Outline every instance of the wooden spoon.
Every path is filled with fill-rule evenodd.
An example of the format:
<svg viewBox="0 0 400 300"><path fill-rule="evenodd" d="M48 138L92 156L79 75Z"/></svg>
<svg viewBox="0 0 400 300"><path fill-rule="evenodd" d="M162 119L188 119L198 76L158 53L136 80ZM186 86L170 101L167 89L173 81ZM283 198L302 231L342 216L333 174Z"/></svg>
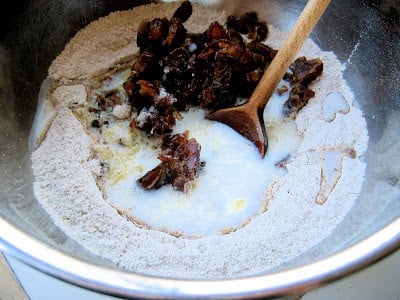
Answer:
<svg viewBox="0 0 400 300"><path fill-rule="evenodd" d="M230 108L218 110L208 115L207 119L218 121L226 124L251 141L257 146L262 157L264 158L268 143L263 117L264 108L292 62L296 54L315 26L331 0L309 0L293 28L288 35L283 45L279 50L264 74L253 93L248 102L242 105Z"/></svg>

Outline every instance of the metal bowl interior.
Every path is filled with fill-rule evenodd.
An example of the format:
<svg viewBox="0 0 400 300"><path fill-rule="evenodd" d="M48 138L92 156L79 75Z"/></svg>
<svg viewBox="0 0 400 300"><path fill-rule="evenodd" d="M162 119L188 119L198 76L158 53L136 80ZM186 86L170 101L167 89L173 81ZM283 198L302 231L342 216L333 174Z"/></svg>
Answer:
<svg viewBox="0 0 400 300"><path fill-rule="evenodd" d="M148 2L131 0L97 1L34 0L12 3L10 8L1 8L0 57L0 167L1 171L0 196L0 248L38 269L74 284L105 293L127 297L161 297L172 298L193 296L214 298L225 297L279 296L306 290L346 275L368 265L395 250L400 244L400 156L394 155L400 151L400 138L398 131L400 124L400 4L398 0L350 1L341 0L333 1L312 34L314 41L324 50L333 51L344 65L344 76L353 91L367 121L370 139L366 157L367 167L363 189L355 205L344 220L328 238L302 255L269 273L246 278L210 281L157 278L125 271L88 253L53 224L49 215L37 202L32 192L32 177L28 141L41 82L46 78L48 66L75 33L90 22L113 11L125 9ZM278 28L289 31L307 1L272 0L232 1L229 7L234 12L255 10Z"/></svg>

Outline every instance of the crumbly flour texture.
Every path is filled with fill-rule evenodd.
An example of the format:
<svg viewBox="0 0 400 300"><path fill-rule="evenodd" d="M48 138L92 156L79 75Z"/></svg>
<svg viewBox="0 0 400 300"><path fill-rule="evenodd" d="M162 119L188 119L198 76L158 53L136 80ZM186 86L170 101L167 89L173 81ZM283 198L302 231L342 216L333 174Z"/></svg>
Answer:
<svg viewBox="0 0 400 300"><path fill-rule="evenodd" d="M127 11L115 12L92 23L76 35L52 64L49 70L50 91L46 96L51 100L45 105L46 117L42 116L40 128L44 131L43 139L32 153L32 165L35 178L34 190L38 200L52 217L57 226L92 253L112 262L123 268L145 274L183 278L228 278L255 274L268 271L300 255L326 238L342 220L355 203L363 181L365 166L363 155L367 146L368 136L365 121L360 110L353 106L354 96L342 77L342 66L332 52L322 52L312 41L308 41L297 56L320 57L324 64L324 73L311 87L317 94L300 112L295 120L301 142L296 152L284 163L287 173L267 187L268 209L252 218L247 225L240 229L225 235L211 235L198 238L178 238L160 231L141 229L122 216L105 200L97 182L101 170L99 162L94 158L90 136L68 107L72 103L85 103L90 87L116 70L131 66L138 52L135 41L137 27L141 20L165 16L169 19L179 4L173 2L169 4L152 4ZM191 32L203 32L211 21L218 20L221 24L225 24L226 14L197 6L185 27ZM324 106L325 99L332 93L338 93L346 100L330 114ZM271 27L267 44L277 49L282 44L285 34ZM328 161L334 161L333 168Z"/></svg>

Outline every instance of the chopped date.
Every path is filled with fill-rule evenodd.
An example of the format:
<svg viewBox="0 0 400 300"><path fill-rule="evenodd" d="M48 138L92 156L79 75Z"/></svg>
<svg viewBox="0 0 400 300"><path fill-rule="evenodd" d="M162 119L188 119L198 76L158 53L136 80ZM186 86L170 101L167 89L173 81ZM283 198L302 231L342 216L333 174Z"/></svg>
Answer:
<svg viewBox="0 0 400 300"><path fill-rule="evenodd" d="M136 181L141 185L142 189L149 190L154 190L158 189L162 186L169 183L169 177L166 173L167 169L163 164L160 164L153 169L149 171L143 176Z"/></svg>
<svg viewBox="0 0 400 300"><path fill-rule="evenodd" d="M171 94L167 93L164 88L162 88L159 93L154 98L154 105L159 109L167 109L171 108L176 101L177 101L175 97Z"/></svg>
<svg viewBox="0 0 400 300"><path fill-rule="evenodd" d="M290 67L293 73L292 80L294 84L298 83L306 86L313 81L322 74L323 68L323 63L319 58L315 59L307 60L306 57L300 57L293 62Z"/></svg>
<svg viewBox="0 0 400 300"><path fill-rule="evenodd" d="M151 52L147 51L143 51L145 52L141 53L138 59L135 63L132 70L134 73L135 71L134 75L140 75L144 73L151 65L151 64L154 60L153 59L155 55Z"/></svg>
<svg viewBox="0 0 400 300"><path fill-rule="evenodd" d="M168 48L173 48L173 47L181 45L185 41L186 35L186 30L183 25L180 19L172 19L169 25L168 34L162 44Z"/></svg>
<svg viewBox="0 0 400 300"><path fill-rule="evenodd" d="M214 22L210 24L208 29L206 32L207 36L209 40L216 40L225 39L228 37L225 29L222 25L217 22Z"/></svg>
<svg viewBox="0 0 400 300"><path fill-rule="evenodd" d="M156 85L158 84L149 81L143 80L139 80L135 83L138 87L138 93L144 97L148 98L151 100L150 101L158 94L160 90L159 86Z"/></svg>
<svg viewBox="0 0 400 300"><path fill-rule="evenodd" d="M136 82L142 78L157 78L160 72L158 69L158 64L154 54L148 51L144 51L144 52L140 54L133 66L129 78L123 83L123 87L130 98L131 101L134 93Z"/></svg>
<svg viewBox="0 0 400 300"><path fill-rule="evenodd" d="M246 45L244 40L241 34L238 32L232 29L228 29L227 32L227 39L231 41L242 48L243 49L244 49Z"/></svg>
<svg viewBox="0 0 400 300"><path fill-rule="evenodd" d="M193 91L192 86L194 79L193 61L191 61L191 55L187 47L183 46L175 49L168 54L160 63L163 69L164 75L163 73L162 83L166 90L174 94L179 101L175 105L177 109L181 110L185 110L187 102Z"/></svg>
<svg viewBox="0 0 400 300"><path fill-rule="evenodd" d="M162 151L159 157L161 163L138 180L138 182L144 190L159 189L162 185L171 184L175 189L186 193L190 188L192 181L198 178L200 170L203 164L200 160L201 145L193 138L188 138L188 131L184 133L171 136L165 136L162 146Z"/></svg>
<svg viewBox="0 0 400 300"><path fill-rule="evenodd" d="M149 108L143 108L138 115L131 125L131 127L135 127L139 129L143 130L151 136L156 135L161 135L171 133L176 123L175 117L174 115L174 111L169 109L162 111L157 110L154 105Z"/></svg>
<svg viewBox="0 0 400 300"><path fill-rule="evenodd" d="M251 41L246 45L247 49L255 53L257 53L267 58L269 59L267 60L272 60L275 56L277 52L277 50L275 50L268 46L260 42L255 41Z"/></svg>
<svg viewBox="0 0 400 300"><path fill-rule="evenodd" d="M265 67L265 56L262 55L254 52L248 49L246 49L246 50L240 58L239 62L241 66L241 68L251 71L253 69L263 68L264 65Z"/></svg>
<svg viewBox="0 0 400 300"><path fill-rule="evenodd" d="M247 12L238 18L232 15L228 16L227 23L227 27L228 29L232 29L243 34L248 34L251 29L255 26L258 21L258 17L256 12Z"/></svg>
<svg viewBox="0 0 400 300"><path fill-rule="evenodd" d="M189 18L192 14L193 9L191 4L190 1L184 1L177 9L174 13L173 16L173 18L178 19L183 23L189 19Z"/></svg>
<svg viewBox="0 0 400 300"><path fill-rule="evenodd" d="M255 26L251 28L248 34L248 38L254 41L264 41L268 34L268 27L266 22L264 21L260 21L262 22L257 22Z"/></svg>
<svg viewBox="0 0 400 300"><path fill-rule="evenodd" d="M210 45L203 49L203 51L199 54L198 58L204 60L211 59L212 61L227 60L231 59L235 60L239 59L243 51L243 50L240 44L236 44L235 42L224 39L220 39L218 40L214 40Z"/></svg>
<svg viewBox="0 0 400 300"><path fill-rule="evenodd" d="M176 124L175 111L173 105L176 101L176 99L173 95L166 92L164 88L160 88L156 83L140 80L136 83L139 87L139 94L144 97L149 105L143 106L136 117L131 123L131 127L135 127L139 129L143 130L151 136L156 135L161 135L170 133Z"/></svg>
<svg viewBox="0 0 400 300"><path fill-rule="evenodd" d="M140 24L138 29L137 40L137 44L142 52L148 46L152 44L161 44L167 36L169 27L169 21L165 18L161 19L157 18L150 21L145 21Z"/></svg>
<svg viewBox="0 0 400 300"><path fill-rule="evenodd" d="M188 47L179 47L170 52L167 56L166 55L160 63L163 68L164 74L168 75L171 74L176 75L182 73L183 73L187 70L189 63L190 54L188 49L186 48Z"/></svg>
<svg viewBox="0 0 400 300"><path fill-rule="evenodd" d="M301 110L308 102L309 100L315 96L315 92L304 86L300 84L295 84L292 88L290 92L289 98L284 104L283 111L285 115L288 115L295 114Z"/></svg>
<svg viewBox="0 0 400 300"><path fill-rule="evenodd" d="M227 22L227 28L232 29L238 32L243 34L247 34L249 39L255 41L261 41L265 40L268 34L268 24L264 21L259 21L257 13L253 12L249 12L244 14L238 18L234 16L229 16Z"/></svg>
<svg viewBox="0 0 400 300"><path fill-rule="evenodd" d="M219 40L217 44L217 48L218 50L216 51L215 58L217 61L222 60L227 60L232 59L236 60L239 59L243 51L243 50L240 44L236 44L235 42L221 39L222 40Z"/></svg>
<svg viewBox="0 0 400 300"><path fill-rule="evenodd" d="M154 97L158 94L160 89L159 85L155 82L140 79L135 82L131 82L128 80L131 93L129 98L130 102L135 110L139 111L146 107L149 108L154 102ZM124 85L124 88L127 89L127 85Z"/></svg>
<svg viewBox="0 0 400 300"><path fill-rule="evenodd" d="M165 18L161 19L155 19L148 22L148 38L150 42L155 42L164 40L168 31L169 24L168 19Z"/></svg>
<svg viewBox="0 0 400 300"><path fill-rule="evenodd" d="M308 88L308 85L322 74L323 70L323 62L319 59L315 59L307 60L306 57L301 57L297 59L292 63L290 67L292 74L286 74L285 79L289 81L292 85L290 93L289 98L284 105L284 113L287 115L294 115L298 112L307 104L309 100L315 96L315 92Z"/></svg>

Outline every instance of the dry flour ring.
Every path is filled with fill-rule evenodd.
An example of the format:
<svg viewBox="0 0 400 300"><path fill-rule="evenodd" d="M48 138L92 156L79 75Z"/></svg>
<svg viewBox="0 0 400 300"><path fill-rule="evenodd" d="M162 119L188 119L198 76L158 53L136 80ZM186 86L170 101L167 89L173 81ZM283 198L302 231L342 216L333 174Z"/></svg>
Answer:
<svg viewBox="0 0 400 300"><path fill-rule="evenodd" d="M265 160L261 160L256 149L234 131L221 124L203 119L204 110L194 109L182 113L182 119L176 122L175 132L189 131L202 145L201 159L207 162L188 194L178 192L166 185L155 191L143 191L133 180L158 163L154 144L142 134L129 129L130 103L124 95L122 86L139 54L136 44L137 28L142 21L162 17L171 18L180 3L142 5L129 11L115 12L90 24L76 35L54 61L49 70L49 77L43 84L39 102L39 108L32 131L32 166L35 178L34 189L37 199L50 214L56 225L90 252L123 268L144 274L182 278L228 278L251 275L272 269L300 255L327 237L343 219L352 207L360 191L365 169L363 158L368 139L366 123L360 110L353 106L354 95L343 78L341 64L333 53L321 51L312 40L308 40L298 56L318 57L324 62L324 73L311 85L316 96L293 118L282 115L282 108L289 92L276 93L265 111L266 128L269 134L270 148ZM205 32L212 21L225 24L226 13L194 5L193 14L184 25L189 32ZM277 50L282 43L286 34L269 25L269 34L265 43ZM110 92L115 93L108 98L114 101L112 110L96 111L94 105L98 96ZM331 104L331 97L340 94L340 104Z"/></svg>

